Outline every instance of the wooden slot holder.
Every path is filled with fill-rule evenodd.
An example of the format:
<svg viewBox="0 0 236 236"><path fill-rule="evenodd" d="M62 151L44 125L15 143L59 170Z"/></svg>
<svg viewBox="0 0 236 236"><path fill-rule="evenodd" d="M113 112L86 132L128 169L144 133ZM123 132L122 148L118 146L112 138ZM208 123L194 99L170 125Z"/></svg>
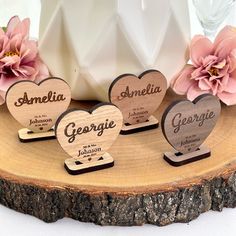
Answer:
<svg viewBox="0 0 236 236"><path fill-rule="evenodd" d="M202 146L195 151L190 153L184 154L183 154L176 152L168 152L164 153L164 160L168 162L171 165L176 167L184 165L197 161L207 158L211 156L211 152L209 148Z"/></svg>
<svg viewBox="0 0 236 236"><path fill-rule="evenodd" d="M85 163L82 163L78 161L74 158L69 158L65 160L64 165L64 166L68 173L72 175L76 175L86 173L91 171L95 171L104 169L109 168L114 166L114 161L112 157L109 153L105 152L107 153L102 154L104 155L96 161L89 162Z"/></svg>
<svg viewBox="0 0 236 236"><path fill-rule="evenodd" d="M120 132L121 135L126 135L140 132L149 130L158 128L159 126L159 122L154 116L150 116L148 120L148 121L140 123L129 125L131 124L123 124L123 125Z"/></svg>
<svg viewBox="0 0 236 236"><path fill-rule="evenodd" d="M18 136L20 141L24 143L29 142L40 141L54 139L56 138L54 129L53 128L49 130L46 132L39 132L37 133L30 130L26 128L21 128L23 129L18 130Z"/></svg>

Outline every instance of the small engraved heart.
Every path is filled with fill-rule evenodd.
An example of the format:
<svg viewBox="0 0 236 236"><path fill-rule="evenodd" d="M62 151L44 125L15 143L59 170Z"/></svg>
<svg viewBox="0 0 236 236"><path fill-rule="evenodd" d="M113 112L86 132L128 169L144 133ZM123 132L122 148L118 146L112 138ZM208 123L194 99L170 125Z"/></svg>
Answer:
<svg viewBox="0 0 236 236"><path fill-rule="evenodd" d="M118 137L123 121L122 113L117 107L112 104L108 103L103 103L95 106L92 110L88 111L76 109L65 111L59 118L55 126L57 139L62 148L73 158L81 163L85 163L99 160L104 153L109 149L116 139Z"/></svg>
<svg viewBox="0 0 236 236"><path fill-rule="evenodd" d="M45 132L51 129L60 115L62 113L67 109L70 103L71 99L71 93L69 85L63 80L58 78L51 77L42 81L38 84L31 81L20 81L12 85L8 90L6 96L6 103L9 110L13 117L20 123L25 127L29 129L34 132Z"/></svg>
<svg viewBox="0 0 236 236"><path fill-rule="evenodd" d="M118 107L121 111L123 115L125 123L132 124L146 122L151 115L157 110L161 103L165 95L167 88L167 83L166 79L162 73L158 71L154 70L148 70L143 73L138 77L132 74L125 74L120 76L114 80L110 87L109 92L109 97L110 101Z"/></svg>
<svg viewBox="0 0 236 236"><path fill-rule="evenodd" d="M219 99L212 95L208 94L204 94L199 96L192 102L185 100L172 103L166 110L163 115L161 124L163 133L168 142L178 151L183 154L189 153L197 150L204 141L209 135L213 129L217 121L220 114L221 109L221 105Z"/></svg>

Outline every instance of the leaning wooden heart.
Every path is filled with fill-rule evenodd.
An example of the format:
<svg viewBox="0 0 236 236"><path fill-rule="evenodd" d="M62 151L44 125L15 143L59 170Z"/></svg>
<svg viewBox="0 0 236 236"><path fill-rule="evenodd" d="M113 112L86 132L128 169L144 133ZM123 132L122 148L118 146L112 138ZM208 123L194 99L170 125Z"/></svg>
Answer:
<svg viewBox="0 0 236 236"><path fill-rule="evenodd" d="M176 102L172 104L168 107L163 115L162 120L162 129L165 137L170 144L178 151L183 154L189 153L197 150L204 141L209 135L214 127L220 114L221 106L218 98L209 94L205 94L198 97L192 102L185 100Z"/></svg>
<svg viewBox="0 0 236 236"><path fill-rule="evenodd" d="M67 111L60 116L56 124L56 133L57 139L62 148L72 157L81 163L93 162L99 160L102 156L110 147L116 139L119 134L123 121L122 113L120 111L117 107L111 104L102 103L95 107L90 111L81 110L75 109Z"/></svg>
<svg viewBox="0 0 236 236"><path fill-rule="evenodd" d="M138 77L132 74L125 74L120 76L114 80L110 87L109 92L109 97L110 101L118 107L122 112L124 118L124 122L130 124L134 124L141 123L147 121L150 116L155 112L161 103L165 95L167 87L167 83L166 79L162 73L158 71L154 70L148 70L143 73Z"/></svg>
<svg viewBox="0 0 236 236"><path fill-rule="evenodd" d="M6 96L6 103L9 110L13 117L20 123L25 127L35 132L44 132L49 130L55 123L60 114L65 111L68 107L70 103L71 99L71 93L69 85L63 80L59 78L50 77L44 80L37 84L31 81L20 81L12 85L8 90Z"/></svg>

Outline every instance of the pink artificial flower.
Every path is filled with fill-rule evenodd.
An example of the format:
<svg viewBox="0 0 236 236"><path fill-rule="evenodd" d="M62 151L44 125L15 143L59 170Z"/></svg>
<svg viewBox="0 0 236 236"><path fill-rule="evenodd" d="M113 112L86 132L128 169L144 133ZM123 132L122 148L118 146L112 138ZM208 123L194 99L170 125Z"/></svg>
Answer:
<svg viewBox="0 0 236 236"><path fill-rule="evenodd" d="M6 32L0 27L0 106L5 102L5 95L8 88L14 83L21 80L29 80L38 82L43 79L49 76L49 72L47 67L40 59L37 46L37 42L29 39L29 33L30 21L28 18L21 21L18 16L14 16L16 17L11 18L6 28Z"/></svg>
<svg viewBox="0 0 236 236"><path fill-rule="evenodd" d="M188 64L171 82L171 86L176 93L182 95L187 94L187 99L192 100L202 94L209 93L218 96L221 101L228 105L232 105L236 104L236 28L229 26L225 26L219 33L215 39L214 43L204 36L200 35L196 35L192 40L190 46L190 57L192 65Z"/></svg>

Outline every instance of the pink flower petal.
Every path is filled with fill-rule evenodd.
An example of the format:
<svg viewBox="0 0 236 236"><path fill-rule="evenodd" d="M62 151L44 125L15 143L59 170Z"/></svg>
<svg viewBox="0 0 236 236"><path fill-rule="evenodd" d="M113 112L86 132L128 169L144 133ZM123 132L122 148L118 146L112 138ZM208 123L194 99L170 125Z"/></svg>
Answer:
<svg viewBox="0 0 236 236"><path fill-rule="evenodd" d="M194 67L190 65L187 65L176 77L176 78L171 81L171 86L174 91L178 94L185 95L189 88L193 83L195 81L191 80L191 74L194 70Z"/></svg>
<svg viewBox="0 0 236 236"><path fill-rule="evenodd" d="M229 64L229 73L230 73L236 69L236 49L235 49L233 50L232 50L227 59L227 63Z"/></svg>
<svg viewBox="0 0 236 236"><path fill-rule="evenodd" d="M216 56L212 55L209 55L204 58L202 58L202 65L205 67L209 66L210 64L210 66L216 62L218 58Z"/></svg>
<svg viewBox="0 0 236 236"><path fill-rule="evenodd" d="M29 42L25 42L23 45L22 43L20 51L22 61L23 63L27 63L35 59L38 53L37 43L35 41L31 40L27 41Z"/></svg>
<svg viewBox="0 0 236 236"><path fill-rule="evenodd" d="M224 39L228 38L235 37L236 29L235 27L229 26L225 26L218 34L215 39L214 44L214 48L216 48Z"/></svg>
<svg viewBox="0 0 236 236"><path fill-rule="evenodd" d="M19 56L15 55L13 56L6 56L0 60L0 61L4 63L3 67L4 66L8 66L16 63L20 60Z"/></svg>
<svg viewBox="0 0 236 236"><path fill-rule="evenodd" d="M195 68L193 72L191 74L191 78L195 79L199 79L197 78L202 77L202 73L203 67L197 67L199 68Z"/></svg>
<svg viewBox="0 0 236 236"><path fill-rule="evenodd" d="M226 75L222 77L221 80L219 80L221 84L223 87L228 83L229 79L229 74L224 74Z"/></svg>
<svg viewBox="0 0 236 236"><path fill-rule="evenodd" d="M201 75L198 77L193 80L199 81L204 79L209 80L209 76L202 74L204 75Z"/></svg>
<svg viewBox="0 0 236 236"><path fill-rule="evenodd" d="M5 52L6 52L7 46L9 42L9 41L6 35L2 35L1 37L0 35L0 58L2 58L3 57Z"/></svg>
<svg viewBox="0 0 236 236"><path fill-rule="evenodd" d="M203 94L206 94L211 92L208 90L201 90L197 85L197 83L196 83L190 87L187 92L187 98L191 101L192 101L197 97Z"/></svg>
<svg viewBox="0 0 236 236"><path fill-rule="evenodd" d="M227 58L234 49L236 49L236 31L234 37L228 38L226 38L223 40L217 45L216 44L215 55L221 58Z"/></svg>
<svg viewBox="0 0 236 236"><path fill-rule="evenodd" d="M225 103L227 105L235 105L236 103L236 93L231 93L224 92L220 93L217 93L217 95L221 101Z"/></svg>
<svg viewBox="0 0 236 236"><path fill-rule="evenodd" d="M21 22L18 16L11 18L8 24L7 30L6 34L0 27L0 105L5 101L5 94L9 87L14 83L21 80L41 81L43 79L49 76L49 72L47 67L41 60L38 54L37 42L32 40L28 40L29 27L30 23L29 19L25 19ZM7 55L4 53L9 53Z"/></svg>
<svg viewBox="0 0 236 236"><path fill-rule="evenodd" d="M9 21L7 25L6 34L8 37L12 37L11 36L15 28L20 21L19 17L17 16L13 16Z"/></svg>
<svg viewBox="0 0 236 236"><path fill-rule="evenodd" d="M21 21L23 22L19 22L15 28L13 32L13 35L20 34L25 38L28 38L29 34L30 19L28 18L25 19Z"/></svg>
<svg viewBox="0 0 236 236"><path fill-rule="evenodd" d="M218 70L219 76L219 77L226 76L224 75L229 74L229 64L226 64L223 68Z"/></svg>
<svg viewBox="0 0 236 236"><path fill-rule="evenodd" d="M226 64L226 60L224 58L221 62L217 62L219 63L213 66L213 67L218 69L222 69Z"/></svg>
<svg viewBox="0 0 236 236"><path fill-rule="evenodd" d="M23 77L27 77L32 75L37 71L36 68L35 68L31 66L24 65L22 66L18 69L17 70Z"/></svg>
<svg viewBox="0 0 236 236"><path fill-rule="evenodd" d="M213 95L216 95L218 91L219 85L219 81L218 83L217 79L215 83L212 83L211 90Z"/></svg>
<svg viewBox="0 0 236 236"><path fill-rule="evenodd" d="M13 74L17 77L20 76L20 75L17 70L15 70L12 68L11 70Z"/></svg>
<svg viewBox="0 0 236 236"><path fill-rule="evenodd" d="M41 59L40 58L37 62L38 72L35 76L35 82L37 83L50 76L50 74L47 66L43 63Z"/></svg>
<svg viewBox="0 0 236 236"><path fill-rule="evenodd" d="M205 36L201 36L197 35L199 36L195 36L191 42L190 49L190 57L193 64L196 67L200 66L202 61L202 58L204 58L207 56L212 54L213 46L212 42L207 38Z"/></svg>
<svg viewBox="0 0 236 236"><path fill-rule="evenodd" d="M23 40L22 36L19 34L14 36L10 39L9 44L10 42L10 51L20 53L20 49L22 44L25 43Z"/></svg>
<svg viewBox="0 0 236 236"><path fill-rule="evenodd" d="M228 82L224 87L224 91L230 93L236 93L236 78L231 78L233 77L229 78Z"/></svg>
<svg viewBox="0 0 236 236"><path fill-rule="evenodd" d="M209 82L209 80L205 78L200 80L199 79L198 86L201 90L210 90L211 88L211 82Z"/></svg>
<svg viewBox="0 0 236 236"><path fill-rule="evenodd" d="M29 18L27 18L22 21L21 22L18 16L13 16L9 21L7 27L6 35L10 38L11 38L18 34L22 35L23 38L28 38L29 32L30 21Z"/></svg>
<svg viewBox="0 0 236 236"><path fill-rule="evenodd" d="M4 35L5 35L5 34L4 30L0 27L0 37Z"/></svg>

